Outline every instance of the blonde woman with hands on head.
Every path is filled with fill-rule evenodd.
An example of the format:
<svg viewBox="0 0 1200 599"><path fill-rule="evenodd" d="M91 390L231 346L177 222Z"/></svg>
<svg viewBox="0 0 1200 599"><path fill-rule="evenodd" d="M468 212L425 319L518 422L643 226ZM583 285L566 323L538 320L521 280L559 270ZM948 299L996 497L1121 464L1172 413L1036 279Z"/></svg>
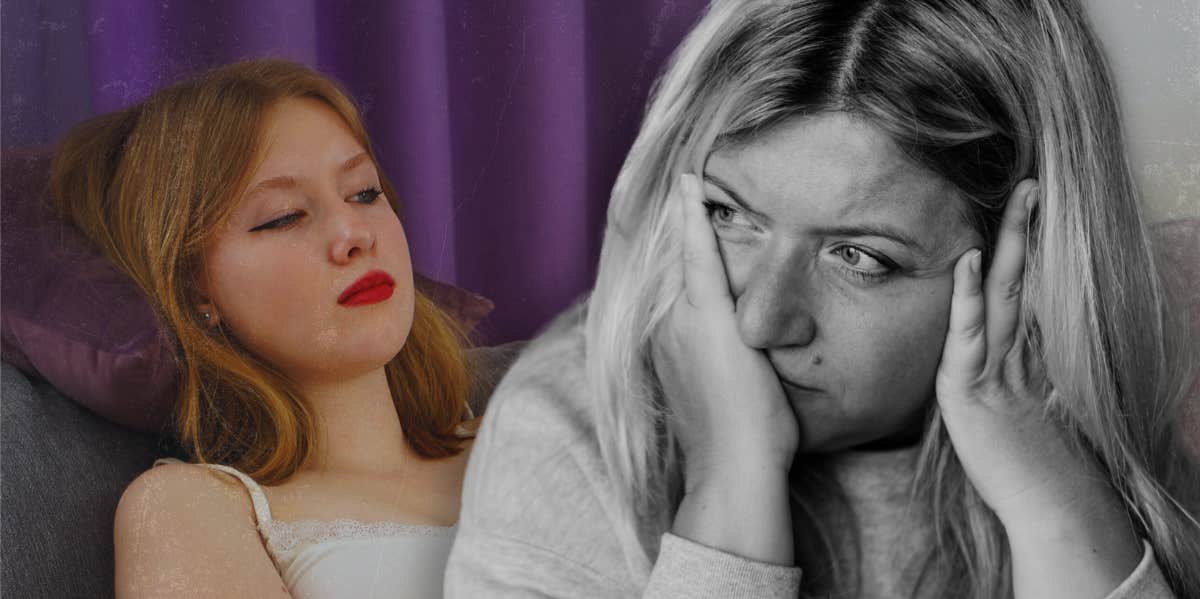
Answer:
<svg viewBox="0 0 1200 599"><path fill-rule="evenodd" d="M1197 464L1183 449L1178 407L1197 371L1175 309L1166 302L1126 155L1111 76L1080 3L1074 0L731 0L714 2L682 44L655 89L639 135L613 188L597 280L591 294L529 345L492 397L464 485L462 524L446 571L449 597L961 597L975 599L1106 597L1113 599L1200 596Z"/></svg>
<svg viewBox="0 0 1200 599"><path fill-rule="evenodd" d="M1013 546L1014 590L1017 596L1102 596L1119 584L1141 559L1140 544L1094 463L1073 455L1061 436L1041 416L1035 398L1047 387L1015 344L1028 215L1036 204L1037 184L1028 180L1020 183L1009 201L989 279L982 283L979 250L969 250L955 264L949 328L938 376L938 404L955 448L974 487L1000 519ZM786 483L800 435L780 384L765 355L738 342L735 306L695 175L684 174L677 187L682 221L682 265L684 289L654 340L654 364L667 398L681 398L671 405L682 454L689 456L683 473L686 486L671 531L677 535L757 561L780 563L794 562ZM1078 516L1067 507L1079 505L1089 508ZM1077 551L1081 543L1091 551Z"/></svg>

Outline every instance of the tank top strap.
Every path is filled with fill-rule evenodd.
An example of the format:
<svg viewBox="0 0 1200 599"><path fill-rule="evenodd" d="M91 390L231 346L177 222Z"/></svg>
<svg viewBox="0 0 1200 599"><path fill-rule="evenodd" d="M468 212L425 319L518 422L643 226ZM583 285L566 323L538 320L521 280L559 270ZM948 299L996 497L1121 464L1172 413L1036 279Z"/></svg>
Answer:
<svg viewBox="0 0 1200 599"><path fill-rule="evenodd" d="M461 423L456 426L454 433L459 439L468 439L476 437L476 431L468 428ZM464 400L464 405L466 413L466 420L474 420L476 417L470 403Z"/></svg>
<svg viewBox="0 0 1200 599"><path fill-rule="evenodd" d="M476 437L476 432L468 428L461 424L458 424L454 432L457 438L462 439L468 439Z"/></svg>
<svg viewBox="0 0 1200 599"><path fill-rule="evenodd" d="M257 522L260 527L270 524L272 520L270 509L266 496L262 489L251 477L236 469L228 466L216 464L194 464L225 473L235 477L242 483L247 490L252 501ZM174 458L162 458L154 461L154 466L169 463L187 463Z"/></svg>

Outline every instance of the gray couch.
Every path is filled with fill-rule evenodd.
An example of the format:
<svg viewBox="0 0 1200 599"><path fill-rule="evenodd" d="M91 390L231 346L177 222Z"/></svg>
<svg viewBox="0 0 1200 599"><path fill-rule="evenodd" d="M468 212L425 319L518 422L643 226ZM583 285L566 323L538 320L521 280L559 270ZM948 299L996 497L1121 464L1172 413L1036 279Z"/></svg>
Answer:
<svg viewBox="0 0 1200 599"><path fill-rule="evenodd" d="M100 598L113 596L112 518L124 487L159 457L180 454L168 440L130 431L103 419L68 399L43 380L25 374L7 363L0 362L0 396L3 402L0 424L0 559L3 563L0 596L7 598ZM470 350L467 355L478 376L470 401L475 412L482 415L489 394L520 350L521 342Z"/></svg>
<svg viewBox="0 0 1200 599"><path fill-rule="evenodd" d="M0 363L0 394L3 398L3 417L0 421L0 529L0 559L3 563L0 593L6 597L105 597L113 594L112 517L123 488L157 457L174 453L152 436L129 431L96 416L65 397L44 381L31 379L7 363Z"/></svg>

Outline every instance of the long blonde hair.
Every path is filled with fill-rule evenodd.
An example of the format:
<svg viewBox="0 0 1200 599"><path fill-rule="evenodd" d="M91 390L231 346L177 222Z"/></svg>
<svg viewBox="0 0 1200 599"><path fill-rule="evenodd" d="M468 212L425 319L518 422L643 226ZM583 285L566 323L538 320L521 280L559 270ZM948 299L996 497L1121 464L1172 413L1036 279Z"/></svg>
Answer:
<svg viewBox="0 0 1200 599"><path fill-rule="evenodd" d="M678 272L663 260L680 243L664 196L677 174L696 169L713 149L746 140L788 119L829 111L849 112L885 131L910 158L956 185L971 220L991 248L1008 193L1022 178L1037 178L1043 199L1030 238L1024 311L1028 344L1043 360L1057 392L1047 406L1048 415L1062 422L1080 451L1090 451L1105 468L1140 534L1149 541L1170 584L1180 596L1200 596L1200 528L1194 516L1196 465L1182 456L1178 405L1188 387L1189 353L1164 297L1125 153L1115 92L1103 54L1076 0L717 0L688 36L657 85L638 137L614 186L596 285L589 299L586 327L589 382L603 457L623 496L629 523L649 521L666 528L678 490L678 456L648 355L649 336L680 289ZM934 557L950 576L921 582L953 597L998 598L1011 596L1008 547L1000 524L974 492L959 465L935 409L930 411L914 495L933 512L938 544Z"/></svg>
<svg viewBox="0 0 1200 599"><path fill-rule="evenodd" d="M278 484L294 474L316 451L315 418L290 380L248 351L223 329L212 330L203 323L194 304L205 243L232 211L262 155L267 115L282 99L306 97L322 101L340 115L374 161L368 137L352 100L333 82L305 66L273 59L230 64L160 90L136 105L80 123L61 141L52 164L50 188L54 205L139 286L155 310L177 350L179 382L174 429L180 443L196 461L230 464L265 484ZM418 292L411 331L403 349L384 368L408 443L423 457L445 457L461 451L455 428L465 418L468 375L462 352L462 331L449 316ZM397 201L393 188L381 175L383 191L392 203Z"/></svg>

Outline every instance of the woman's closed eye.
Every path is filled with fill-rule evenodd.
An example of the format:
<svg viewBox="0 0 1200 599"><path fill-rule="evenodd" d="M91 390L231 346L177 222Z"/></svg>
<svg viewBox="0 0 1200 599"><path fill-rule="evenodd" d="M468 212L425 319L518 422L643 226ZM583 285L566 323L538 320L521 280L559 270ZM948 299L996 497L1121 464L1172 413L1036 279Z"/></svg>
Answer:
<svg viewBox="0 0 1200 599"><path fill-rule="evenodd" d="M287 229L294 225L301 218L306 214L302 211L298 210L267 222L250 229L250 233L265 230L282 230Z"/></svg>
<svg viewBox="0 0 1200 599"><path fill-rule="evenodd" d="M252 228L249 232L254 232L264 230L285 230L296 224L306 213L301 210L297 210ZM368 187L357 192L348 198L352 201L367 205L374 204L382 194L382 190L376 187Z"/></svg>

